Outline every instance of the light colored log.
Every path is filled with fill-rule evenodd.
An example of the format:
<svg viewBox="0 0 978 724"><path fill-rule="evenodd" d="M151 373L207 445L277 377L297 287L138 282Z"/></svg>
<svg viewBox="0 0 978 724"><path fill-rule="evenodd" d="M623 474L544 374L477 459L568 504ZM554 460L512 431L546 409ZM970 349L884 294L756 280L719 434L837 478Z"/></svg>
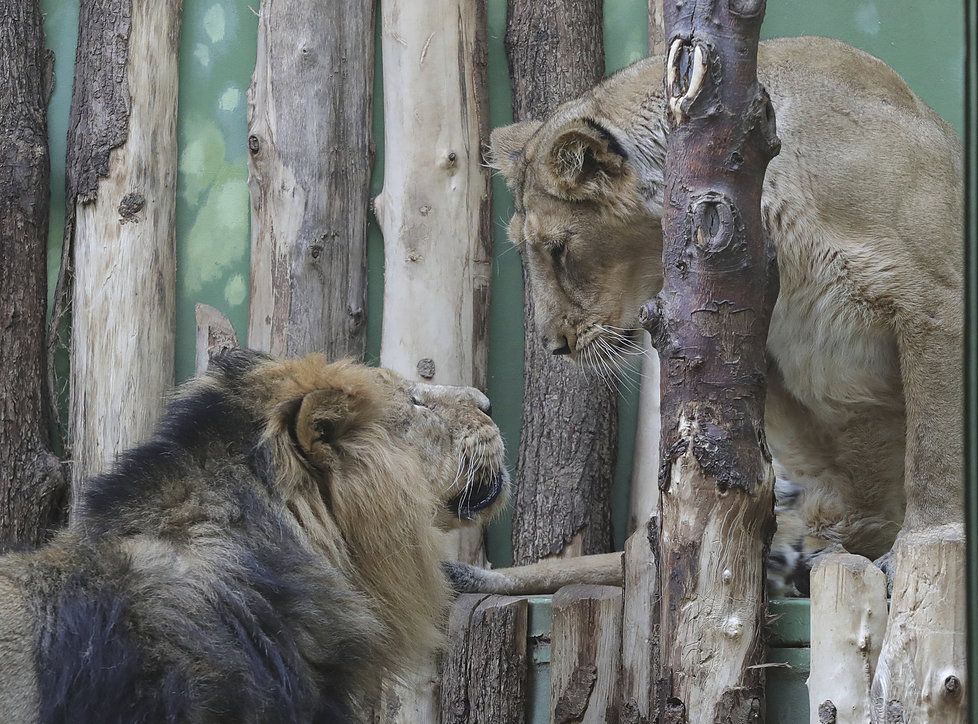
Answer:
<svg viewBox="0 0 978 724"><path fill-rule="evenodd" d="M481 157L482 144L488 140L486 97L486 27L484 3L455 0L434 0L424 3L402 0L384 0L381 7L385 122L384 187L373 206L385 240L385 277L381 364L410 378L437 384L465 385L486 388L491 241L489 193L490 174ZM482 531L471 529L456 537L455 552L461 561L483 563Z"/></svg>
<svg viewBox="0 0 978 724"><path fill-rule="evenodd" d="M586 724L602 724L613 719L618 707L620 689L622 614L622 588L607 586L572 585L562 588L554 595L552 605L553 617L551 635L551 724L567 724L579 722Z"/></svg>
<svg viewBox="0 0 978 724"><path fill-rule="evenodd" d="M74 217L73 255L74 277L72 309L70 423L73 486L76 500L83 480L110 465L117 454L149 435L162 408L166 391L173 384L175 308L175 184L177 160L176 126L180 0L126 0L109 5L88 0L82 3L69 154L69 199ZM118 126L103 134L107 114Z"/></svg>
<svg viewBox="0 0 978 724"><path fill-rule="evenodd" d="M365 348L366 262L367 215L369 207L371 106L374 62L374 1L320 2L316 0L265 0L261 1L256 66L249 94L249 180L252 214L252 264L248 346L282 356L321 352L333 360L347 356L362 360Z"/></svg>
<svg viewBox="0 0 978 724"><path fill-rule="evenodd" d="M644 526L649 519L658 512L659 492L658 484L660 421L659 361L658 352L652 348L648 335L643 335L642 345L645 350L641 367L642 374L630 489L629 520L628 531L633 532Z"/></svg>
<svg viewBox="0 0 978 724"><path fill-rule="evenodd" d="M665 27L663 13L663 0L648 0L649 26L649 56L664 55L667 49L665 34Z"/></svg>
<svg viewBox="0 0 978 724"><path fill-rule="evenodd" d="M609 553L574 557L546 559L536 563L513 567L490 570L459 564L449 564L449 575L457 592L511 595L537 595L550 594L567 585L584 584L622 586L622 553Z"/></svg>
<svg viewBox="0 0 978 724"><path fill-rule="evenodd" d="M659 608L658 569L656 559L658 520L652 517L626 540L624 556L624 596L622 638L622 703L621 718L622 724L638 724L656 721L658 711L655 690L659 661Z"/></svg>
<svg viewBox="0 0 978 724"><path fill-rule="evenodd" d="M865 557L847 554L829 554L820 559L811 571L811 668L808 682L811 724L825 724L829 721L839 724L870 724L870 690L885 631L887 611L885 574Z"/></svg>
<svg viewBox="0 0 978 724"><path fill-rule="evenodd" d="M453 609L449 626L449 647L445 654L441 698L441 724L522 724L525 718L527 687L527 628L528 602L524 597L477 596L460 596Z"/></svg>
<svg viewBox="0 0 978 724"><path fill-rule="evenodd" d="M219 311L210 305L199 303L195 305L196 329L195 373L200 376L207 368L210 361L215 355L227 350L238 347L238 340L234 329L229 320Z"/></svg>
<svg viewBox="0 0 978 724"><path fill-rule="evenodd" d="M967 721L966 656L965 542L962 525L949 525L914 533L902 533L894 547L893 563L895 571L889 620L872 687L874 723L954 724Z"/></svg>

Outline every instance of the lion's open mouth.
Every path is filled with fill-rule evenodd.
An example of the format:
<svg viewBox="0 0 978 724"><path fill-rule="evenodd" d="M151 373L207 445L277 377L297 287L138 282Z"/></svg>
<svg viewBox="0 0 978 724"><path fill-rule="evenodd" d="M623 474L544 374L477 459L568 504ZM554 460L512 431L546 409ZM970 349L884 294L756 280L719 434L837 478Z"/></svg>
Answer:
<svg viewBox="0 0 978 724"><path fill-rule="evenodd" d="M448 506L458 518L468 521L474 519L478 513L490 507L500 496L508 483L508 474L504 471L492 476L478 479L473 485L467 487L457 496L448 502Z"/></svg>

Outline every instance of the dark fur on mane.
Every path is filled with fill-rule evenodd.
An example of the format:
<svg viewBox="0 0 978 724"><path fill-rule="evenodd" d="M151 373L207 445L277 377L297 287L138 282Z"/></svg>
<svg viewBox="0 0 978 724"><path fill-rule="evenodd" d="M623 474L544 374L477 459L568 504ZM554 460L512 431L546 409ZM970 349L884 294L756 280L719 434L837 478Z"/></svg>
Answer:
<svg viewBox="0 0 978 724"><path fill-rule="evenodd" d="M341 574L301 542L272 483L271 456L260 445L262 425L233 392L240 373L263 357L238 353L211 372L215 384L197 385L170 403L153 439L122 456L112 471L89 480L74 526L46 549L21 559L16 572L0 561L0 574L15 575L24 591L36 630L36 664L42 722L350 722L352 704L378 645L378 632L365 617L363 599Z"/></svg>

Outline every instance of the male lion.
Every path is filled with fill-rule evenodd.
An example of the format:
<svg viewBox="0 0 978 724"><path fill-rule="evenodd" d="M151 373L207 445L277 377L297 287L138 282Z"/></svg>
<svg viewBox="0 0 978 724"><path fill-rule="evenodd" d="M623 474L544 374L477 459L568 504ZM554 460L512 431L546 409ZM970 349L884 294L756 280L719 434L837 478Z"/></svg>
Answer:
<svg viewBox="0 0 978 724"><path fill-rule="evenodd" d="M500 506L508 483L499 431L486 415L488 400L476 390L411 384L392 372L344 362L328 363L318 354L286 362L243 350L219 355L204 378L193 382L169 405L152 439L121 456L114 469L87 482L74 524L45 549L0 558L0 715L3 722L195 722L350 721L358 698L375 689L383 673L395 674L437 646L450 590L440 568L442 529L487 516Z"/></svg>
<svg viewBox="0 0 978 724"><path fill-rule="evenodd" d="M962 171L959 141L950 127L916 97L899 76L881 61L839 42L814 37L769 41L760 45L758 74L773 100L783 150L767 169L762 204L765 227L777 247L781 286L767 341L770 363L766 434L780 475L804 487L800 510L808 536L804 547L812 552L839 547L874 558L886 555L898 534L938 535L937 526L960 521L962 514ZM528 121L495 130L491 142L493 159L514 192L516 210L509 227L510 238L522 247L543 342L552 353L587 362L614 363L637 330L639 306L661 288L664 137L663 58L650 58L623 70L541 122Z"/></svg>

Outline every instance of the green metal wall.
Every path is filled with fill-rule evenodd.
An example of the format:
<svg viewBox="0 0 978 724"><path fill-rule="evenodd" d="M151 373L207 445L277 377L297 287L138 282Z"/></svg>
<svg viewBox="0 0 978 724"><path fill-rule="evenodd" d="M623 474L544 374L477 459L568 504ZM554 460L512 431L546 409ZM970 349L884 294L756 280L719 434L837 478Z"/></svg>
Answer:
<svg viewBox="0 0 978 724"><path fill-rule="evenodd" d="M192 375L195 337L194 304L203 301L225 312L244 340L248 299L249 230L246 133L247 90L255 60L258 0L184 0L184 19L181 39L177 229L178 260L177 381ZM963 7L958 0L769 0L764 29L765 37L813 34L837 37L881 57L905 77L915 90L958 129L962 129ZM495 413L514 460L518 441L522 371L521 280L518 256L506 242L504 226L512 207L503 182L494 182L495 256L491 318L490 387ZM56 83L49 118L52 164L52 218L49 251L50 279L55 278L63 225L64 156L78 11L78 0L43 0L48 47L54 50ZM646 55L646 0L604 0L606 67L609 73ZM503 41L507 0L488 0L490 109L493 126L511 121L510 92ZM383 270L382 238L372 223L369 242L368 357L374 362L379 356ZM616 539L621 544L636 411L635 399L627 397L622 406L621 456L614 499ZM373 192L381 188L383 163L382 78L375 79L375 141L377 148ZM490 556L497 565L510 562L508 520L501 520L490 531Z"/></svg>

